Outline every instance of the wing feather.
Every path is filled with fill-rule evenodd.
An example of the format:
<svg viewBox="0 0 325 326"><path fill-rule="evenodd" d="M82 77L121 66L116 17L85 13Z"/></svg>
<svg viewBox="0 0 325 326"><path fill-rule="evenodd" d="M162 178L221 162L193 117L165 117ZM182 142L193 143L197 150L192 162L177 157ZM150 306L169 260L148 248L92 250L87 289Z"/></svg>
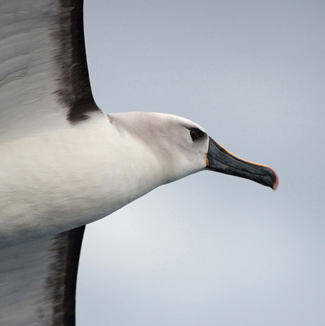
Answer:
<svg viewBox="0 0 325 326"><path fill-rule="evenodd" d="M46 133L61 128L68 128L72 125L88 119L92 112L101 112L94 102L89 81L84 41L83 26L83 0L2 0L0 8L0 134L0 142L31 135Z"/></svg>
<svg viewBox="0 0 325 326"><path fill-rule="evenodd" d="M77 124L92 118L94 114L102 114L94 102L89 81L83 33L83 0L1 0L0 11L0 144L23 137L32 137L52 132L59 129L72 128ZM57 234L31 242L9 246L0 245L0 325L12 326L41 325L71 326L75 324L75 292L79 257L84 227Z"/></svg>
<svg viewBox="0 0 325 326"><path fill-rule="evenodd" d="M0 325L11 326L47 325L62 326L75 326L75 303L76 283L80 251L85 227L82 227L32 242L0 249Z"/></svg>

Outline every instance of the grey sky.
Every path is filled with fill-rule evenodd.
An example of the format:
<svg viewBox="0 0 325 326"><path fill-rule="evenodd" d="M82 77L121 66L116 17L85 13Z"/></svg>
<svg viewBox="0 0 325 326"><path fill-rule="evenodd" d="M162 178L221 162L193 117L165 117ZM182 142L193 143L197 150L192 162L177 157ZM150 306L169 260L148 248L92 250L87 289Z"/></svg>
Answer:
<svg viewBox="0 0 325 326"><path fill-rule="evenodd" d="M324 125L325 83L325 1L148 1L86 0L85 7L87 53L93 92L98 105L107 112L140 111L166 112L186 117L200 124L215 140L239 157L272 166L279 175L280 185L276 192L250 181L210 172L202 172L156 190L108 217L87 227L82 252L78 282L77 325L127 325L224 326L325 325L325 237L324 198L325 175L323 170L325 131Z"/></svg>

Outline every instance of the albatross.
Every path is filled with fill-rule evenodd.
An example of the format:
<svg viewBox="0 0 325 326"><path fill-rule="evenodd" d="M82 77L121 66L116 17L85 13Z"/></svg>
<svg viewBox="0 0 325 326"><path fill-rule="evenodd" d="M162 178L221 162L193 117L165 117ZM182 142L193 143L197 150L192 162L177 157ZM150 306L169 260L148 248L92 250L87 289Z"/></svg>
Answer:
<svg viewBox="0 0 325 326"><path fill-rule="evenodd" d="M248 179L275 190L279 182L277 174L270 167L243 160L232 154L212 139L202 127L187 119L168 114L137 112L107 114L97 107L92 95L87 66L83 30L83 0L2 0L0 7L0 224L0 325L70 325L75 325L75 295L79 256L85 225L108 215L159 186L203 170L214 171Z"/></svg>

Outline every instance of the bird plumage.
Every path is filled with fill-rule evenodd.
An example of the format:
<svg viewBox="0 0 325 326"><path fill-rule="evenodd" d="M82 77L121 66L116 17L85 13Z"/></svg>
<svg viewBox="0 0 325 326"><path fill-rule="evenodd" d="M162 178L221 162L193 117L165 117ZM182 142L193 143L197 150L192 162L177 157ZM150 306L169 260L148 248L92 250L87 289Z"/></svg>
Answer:
<svg viewBox="0 0 325 326"><path fill-rule="evenodd" d="M157 187L202 170L207 169L248 178L275 189L279 181L274 171L268 167L241 160L228 152L210 138L202 127L184 118L164 114L139 112L107 114L98 108L93 99L88 75L83 32L83 0L2 0L0 7L0 186L0 325L74 325L75 289L78 262L84 226L113 212Z"/></svg>

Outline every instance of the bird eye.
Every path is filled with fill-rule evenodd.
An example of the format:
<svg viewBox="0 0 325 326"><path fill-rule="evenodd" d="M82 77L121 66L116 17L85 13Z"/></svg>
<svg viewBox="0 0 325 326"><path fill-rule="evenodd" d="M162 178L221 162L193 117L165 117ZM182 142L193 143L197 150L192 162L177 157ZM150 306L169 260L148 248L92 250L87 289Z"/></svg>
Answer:
<svg viewBox="0 0 325 326"><path fill-rule="evenodd" d="M193 141L194 141L202 136L203 132L201 130L194 128L196 129L190 129L190 134Z"/></svg>

